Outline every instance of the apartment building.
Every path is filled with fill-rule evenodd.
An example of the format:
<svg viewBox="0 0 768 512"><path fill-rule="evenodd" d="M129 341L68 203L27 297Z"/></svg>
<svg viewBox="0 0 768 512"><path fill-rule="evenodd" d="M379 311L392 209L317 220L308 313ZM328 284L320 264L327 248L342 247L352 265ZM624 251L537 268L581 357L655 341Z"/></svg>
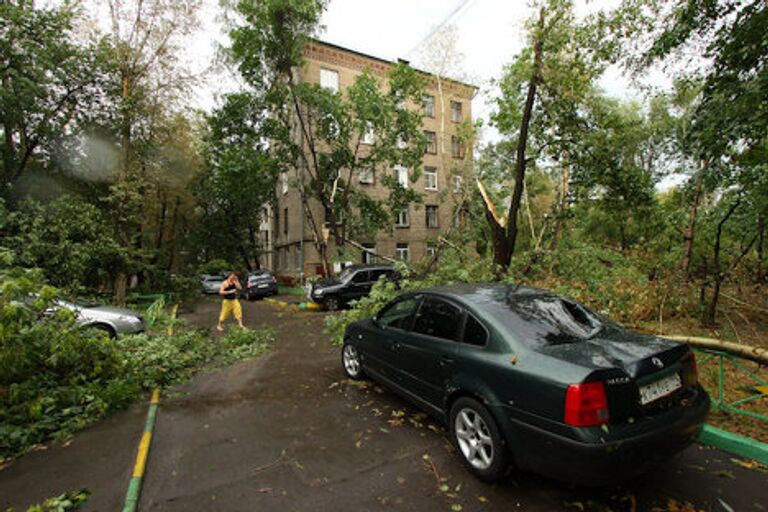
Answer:
<svg viewBox="0 0 768 512"><path fill-rule="evenodd" d="M409 182L407 169L399 168L378 170L372 175L358 175L351 184L378 199L389 192L375 175L388 171L404 186L414 188L423 195L423 204L414 205L399 214L391 232L383 231L370 240L358 240L367 250L375 254L412 262L417 262L429 257L435 249L438 237L461 222L456 206L471 168L471 155L456 136L460 123L471 119L471 101L477 90L474 86L455 81L437 78L425 73L428 85L421 105L408 106L423 110L423 129L429 143L422 162L421 175L416 182ZM274 245L273 262L275 271L286 278L296 279L322 273L322 261L315 247L312 232L303 211L299 192L290 186L290 176L283 174L278 181L273 237ZM383 79L395 63L314 39L304 47L305 64L297 74L299 80L308 83L315 83L341 93L366 69ZM359 251L354 262L371 262L377 258L366 251ZM315 218L324 219L320 203L311 206ZM329 255L336 255L333 241L329 240Z"/></svg>

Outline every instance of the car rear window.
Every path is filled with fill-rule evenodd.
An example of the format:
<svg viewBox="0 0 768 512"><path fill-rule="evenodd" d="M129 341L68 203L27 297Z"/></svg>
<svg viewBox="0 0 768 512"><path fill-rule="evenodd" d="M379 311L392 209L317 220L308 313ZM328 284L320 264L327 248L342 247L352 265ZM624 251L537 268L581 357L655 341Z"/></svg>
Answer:
<svg viewBox="0 0 768 512"><path fill-rule="evenodd" d="M583 306L574 302L555 296L513 296L508 297L506 311L498 311L494 314L509 330L520 341L536 345L553 345L576 342L591 338L605 326L600 317Z"/></svg>

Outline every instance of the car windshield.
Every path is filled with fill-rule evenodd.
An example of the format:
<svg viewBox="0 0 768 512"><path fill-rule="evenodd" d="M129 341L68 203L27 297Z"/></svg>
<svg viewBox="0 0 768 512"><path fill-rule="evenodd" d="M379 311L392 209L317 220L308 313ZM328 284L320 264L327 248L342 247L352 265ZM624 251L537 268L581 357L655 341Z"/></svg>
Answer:
<svg viewBox="0 0 768 512"><path fill-rule="evenodd" d="M348 281L351 276L354 272L356 270L352 267L347 267L338 275L338 279L342 281Z"/></svg>
<svg viewBox="0 0 768 512"><path fill-rule="evenodd" d="M504 324L515 338L527 343L537 345L554 345L577 342L592 338L609 324L599 315L577 303L554 295L512 294L506 299L506 304L496 303L494 316Z"/></svg>

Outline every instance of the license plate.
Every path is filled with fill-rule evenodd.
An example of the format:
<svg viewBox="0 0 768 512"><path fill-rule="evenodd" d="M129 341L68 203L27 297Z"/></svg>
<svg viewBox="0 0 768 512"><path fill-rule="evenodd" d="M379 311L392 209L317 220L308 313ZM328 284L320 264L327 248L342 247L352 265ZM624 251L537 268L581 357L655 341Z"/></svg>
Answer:
<svg viewBox="0 0 768 512"><path fill-rule="evenodd" d="M259 283L258 288L267 288L268 286L268 284L260 284Z"/></svg>
<svg viewBox="0 0 768 512"><path fill-rule="evenodd" d="M681 379L678 373L674 373L639 388L641 405L647 404L669 394L682 387Z"/></svg>

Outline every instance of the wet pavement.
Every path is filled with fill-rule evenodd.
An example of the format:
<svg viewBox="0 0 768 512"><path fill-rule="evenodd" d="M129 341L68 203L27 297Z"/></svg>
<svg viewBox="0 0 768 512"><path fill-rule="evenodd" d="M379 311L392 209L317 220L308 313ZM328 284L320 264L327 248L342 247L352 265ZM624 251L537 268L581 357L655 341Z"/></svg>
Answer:
<svg viewBox="0 0 768 512"><path fill-rule="evenodd" d="M271 325L278 329L277 345L271 353L257 360L242 362L224 370L205 373L162 397L140 505L142 511L314 511L443 510L450 511L553 510L636 511L667 510L756 511L768 509L766 473L742 467L726 453L697 444L648 475L619 487L596 489L573 488L535 475L512 473L502 482L491 486L475 480L464 470L442 427L393 394L369 382L355 383L344 378L338 349L329 346L329 337L321 331L325 313L295 311L260 302L244 303L245 323L250 326ZM68 447L57 446L25 456L0 473L0 509L12 504L22 511L27 504L83 486L94 493L83 510L117 510L122 504L144 418L144 405L107 419L77 435ZM192 325L214 326L218 305L215 301L201 301L195 313L183 316Z"/></svg>

